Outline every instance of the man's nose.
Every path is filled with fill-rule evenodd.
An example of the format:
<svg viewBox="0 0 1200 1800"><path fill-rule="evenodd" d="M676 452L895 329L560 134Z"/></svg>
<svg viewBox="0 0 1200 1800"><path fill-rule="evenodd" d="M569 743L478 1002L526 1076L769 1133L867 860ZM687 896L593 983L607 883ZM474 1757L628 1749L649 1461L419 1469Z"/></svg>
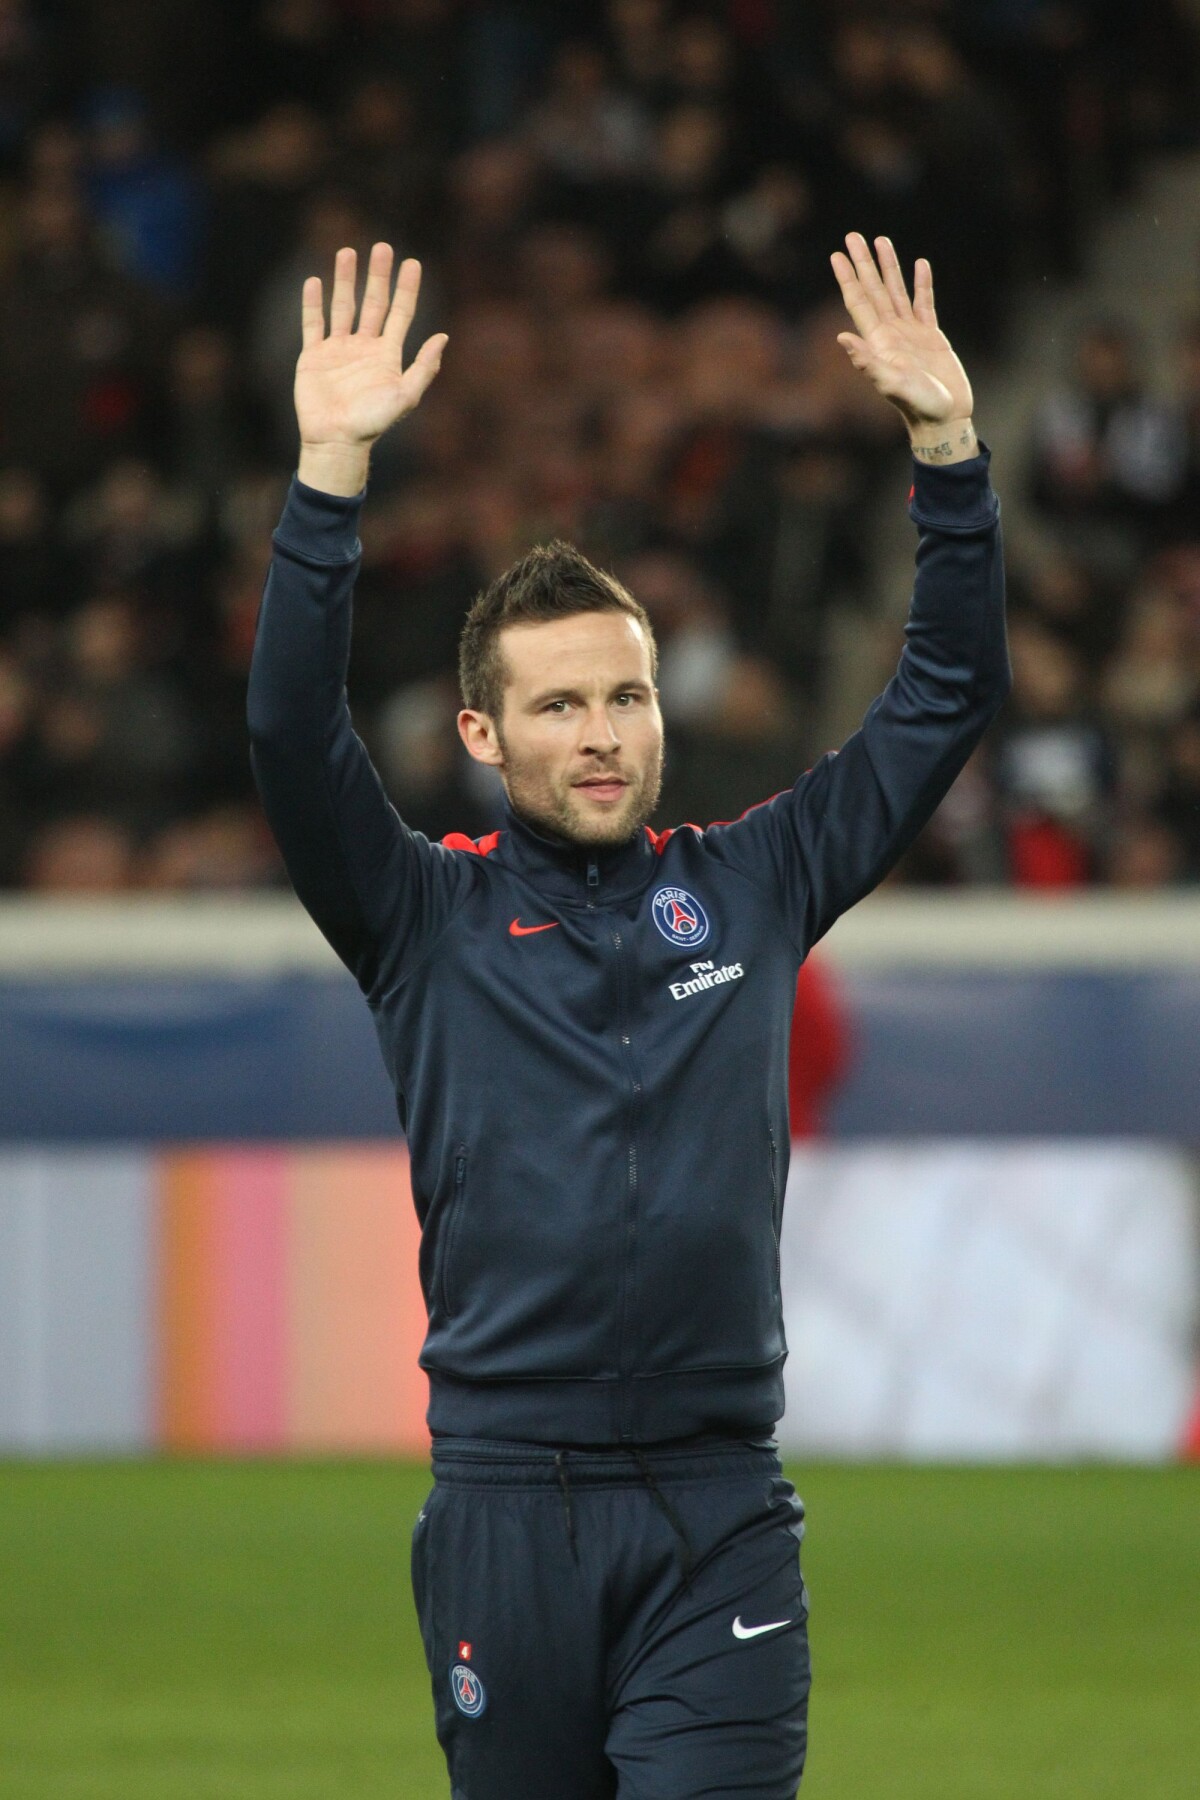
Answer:
<svg viewBox="0 0 1200 1800"><path fill-rule="evenodd" d="M589 710L584 720L580 749L586 752L607 754L619 747L620 740L611 715L606 707L598 707Z"/></svg>

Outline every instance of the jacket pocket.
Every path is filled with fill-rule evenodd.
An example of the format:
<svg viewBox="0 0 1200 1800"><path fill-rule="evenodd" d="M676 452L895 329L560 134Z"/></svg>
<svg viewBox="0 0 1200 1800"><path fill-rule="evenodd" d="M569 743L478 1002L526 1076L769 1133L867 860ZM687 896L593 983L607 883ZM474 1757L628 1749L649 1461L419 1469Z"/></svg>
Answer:
<svg viewBox="0 0 1200 1800"><path fill-rule="evenodd" d="M436 1290L444 1313L449 1314L454 1311L453 1259L464 1200L467 1158L466 1145L460 1145L455 1154L453 1187L446 1206L446 1215L441 1229L435 1281Z"/></svg>

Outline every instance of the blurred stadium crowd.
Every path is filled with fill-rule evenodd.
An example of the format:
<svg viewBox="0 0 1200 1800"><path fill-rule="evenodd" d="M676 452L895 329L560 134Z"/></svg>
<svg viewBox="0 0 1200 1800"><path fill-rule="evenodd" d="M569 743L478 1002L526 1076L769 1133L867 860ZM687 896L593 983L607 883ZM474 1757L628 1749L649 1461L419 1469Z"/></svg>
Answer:
<svg viewBox="0 0 1200 1800"><path fill-rule="evenodd" d="M831 621L879 616L868 534L904 481L900 432L842 357L828 255L848 227L892 234L903 259L932 258L943 321L974 369L1003 355L1014 290L1024 277L1077 277L1094 224L1150 154L1193 144L1197 49L1183 0L892 0L733 0L707 5L644 0L0 0L0 885L45 891L246 887L282 880L250 783L242 698L270 535L295 456L291 390L302 276L329 272L336 247L386 237L427 269L417 332L449 330L445 369L421 409L376 453L350 687L357 721L405 817L431 834L491 827L499 796L460 755L453 727L457 626L474 591L538 537L565 535L623 576L655 618L671 747L663 819L726 817L793 779L829 699ZM1012 568L1015 692L1008 712L905 863L901 880L1153 886L1200 878L1200 324L1182 332L1176 390L1164 401L1144 387L1132 332L1098 321L1030 425L1027 482L1054 549Z"/></svg>

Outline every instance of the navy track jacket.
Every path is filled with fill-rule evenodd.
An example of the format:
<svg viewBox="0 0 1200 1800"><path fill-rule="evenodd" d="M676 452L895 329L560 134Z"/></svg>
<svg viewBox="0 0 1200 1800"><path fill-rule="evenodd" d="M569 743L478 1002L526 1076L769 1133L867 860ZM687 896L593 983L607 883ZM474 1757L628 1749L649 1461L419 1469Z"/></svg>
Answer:
<svg viewBox="0 0 1200 1800"><path fill-rule="evenodd" d="M786 1089L789 1028L798 964L837 917L876 885L928 818L977 743L1008 689L998 510L983 455L940 470L916 465L911 513L920 531L914 596L899 670L856 734L784 792L732 823L677 829L590 854L546 838L514 817L491 838L432 843L397 817L352 726L345 695L360 504L293 485L277 534L258 629L248 696L252 759L264 805L298 895L367 996L409 1144L429 1325L421 1360L429 1375L433 1432L565 1444L660 1440L700 1433L768 1430L784 1409L779 1236L789 1148Z"/></svg>

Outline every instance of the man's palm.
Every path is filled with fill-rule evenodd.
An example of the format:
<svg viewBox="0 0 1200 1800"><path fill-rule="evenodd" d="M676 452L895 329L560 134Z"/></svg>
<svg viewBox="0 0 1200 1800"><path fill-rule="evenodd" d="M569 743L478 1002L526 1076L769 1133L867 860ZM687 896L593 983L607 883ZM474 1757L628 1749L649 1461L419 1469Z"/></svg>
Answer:
<svg viewBox="0 0 1200 1800"><path fill-rule="evenodd" d="M296 369L294 396L302 443L310 445L368 445L417 404L436 373L446 341L444 333L429 338L406 370L403 365L403 344L415 310L420 283L420 264L410 259L401 264L393 296L390 281L393 253L389 245L379 243L372 250L362 304L355 329L355 251L343 248L336 260L328 336L326 332L321 278L311 276L304 284L302 307L303 347Z"/></svg>

